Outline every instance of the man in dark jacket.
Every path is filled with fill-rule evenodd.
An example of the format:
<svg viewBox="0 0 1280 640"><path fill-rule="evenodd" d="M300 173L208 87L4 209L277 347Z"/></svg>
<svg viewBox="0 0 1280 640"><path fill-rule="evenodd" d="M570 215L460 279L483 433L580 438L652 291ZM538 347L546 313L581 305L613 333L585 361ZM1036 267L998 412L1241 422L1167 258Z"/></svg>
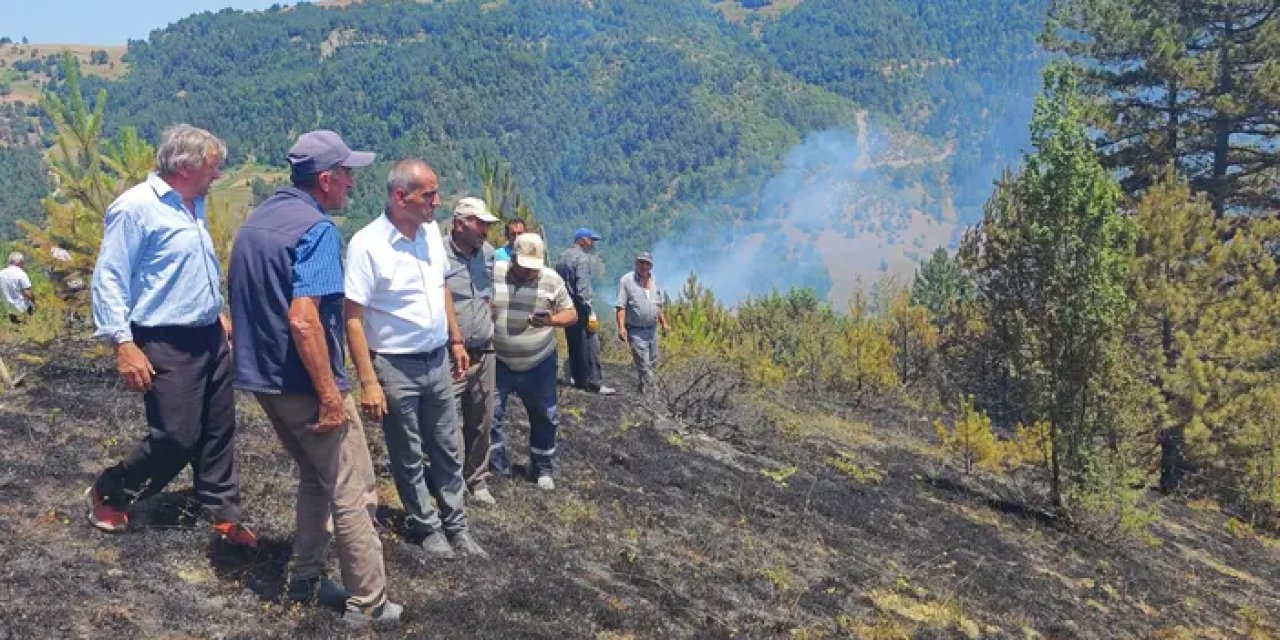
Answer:
<svg viewBox="0 0 1280 640"><path fill-rule="evenodd" d="M615 390L602 384L602 375L599 359L600 345L597 333L599 323L592 306L593 302L592 280L595 264L594 245L602 237L588 228L580 228L575 231L573 244L561 254L554 268L564 281L577 312L578 319L575 324L565 329L568 351L569 367L573 385L577 388L605 395L613 394Z"/></svg>

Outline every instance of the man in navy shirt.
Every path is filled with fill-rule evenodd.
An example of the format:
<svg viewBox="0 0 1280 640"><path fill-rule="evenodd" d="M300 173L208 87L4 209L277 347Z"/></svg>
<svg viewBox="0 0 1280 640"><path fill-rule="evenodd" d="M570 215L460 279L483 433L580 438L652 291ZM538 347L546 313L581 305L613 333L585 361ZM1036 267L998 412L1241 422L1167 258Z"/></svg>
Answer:
<svg viewBox="0 0 1280 640"><path fill-rule="evenodd" d="M255 393L285 448L299 465L299 481L289 597L305 601L316 597L322 585L328 542L336 535L346 603L345 620L354 624L398 621L403 607L388 600L381 544L372 522L376 503L374 470L363 430L344 369L343 282L340 236L327 211L344 208L354 183L352 169L373 163L373 153L352 151L335 132L321 130L301 135L288 153L293 187L279 190L251 213L237 234L230 262L230 289L233 318L240 328L234 335L237 388Z"/></svg>

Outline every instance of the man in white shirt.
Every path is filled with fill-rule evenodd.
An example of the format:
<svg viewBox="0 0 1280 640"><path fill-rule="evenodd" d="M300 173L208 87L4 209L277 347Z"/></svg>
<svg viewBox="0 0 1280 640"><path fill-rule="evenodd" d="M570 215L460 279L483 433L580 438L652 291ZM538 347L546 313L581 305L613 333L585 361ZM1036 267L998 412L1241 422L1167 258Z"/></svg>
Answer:
<svg viewBox="0 0 1280 640"><path fill-rule="evenodd" d="M424 161L404 160L393 168L387 182L388 204L384 212L356 234L349 243L346 260L344 317L351 353L361 384L361 408L369 418L382 421L394 482L407 515L407 538L433 557L448 558L456 554L488 557L467 531L459 424L451 379L464 375L470 360L444 280L449 261L433 211L439 204L437 175ZM431 482L427 483L423 459L424 451L430 463ZM431 504L433 495L440 511Z"/></svg>
<svg viewBox="0 0 1280 640"><path fill-rule="evenodd" d="M25 260L24 254L18 252L12 252L8 258L8 266L0 271L0 293L9 307L9 319L16 324L22 322L23 316L34 313L34 300L31 281L23 268Z"/></svg>

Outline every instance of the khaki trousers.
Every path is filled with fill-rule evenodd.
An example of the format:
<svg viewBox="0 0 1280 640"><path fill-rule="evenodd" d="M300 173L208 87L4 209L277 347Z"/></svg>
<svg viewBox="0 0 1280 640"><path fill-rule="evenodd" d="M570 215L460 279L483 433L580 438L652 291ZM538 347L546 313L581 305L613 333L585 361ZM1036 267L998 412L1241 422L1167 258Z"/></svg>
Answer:
<svg viewBox="0 0 1280 640"><path fill-rule="evenodd" d="M496 390L496 372L495 355L492 350L469 350L471 364L465 377L452 383L461 419L464 457L463 476L469 490L485 486L489 471L490 434L492 429Z"/></svg>
<svg viewBox="0 0 1280 640"><path fill-rule="evenodd" d="M298 464L299 480L296 502L296 526L291 563L291 580L310 579L323 575L329 541L336 536L342 583L348 595L347 604L354 607L376 607L386 600L386 576L381 543L373 524L377 500L373 467L364 432L354 401L349 395L344 398L344 409L350 424L320 435L306 428L319 419L319 400L313 395L257 393L255 397L264 409L284 447Z"/></svg>

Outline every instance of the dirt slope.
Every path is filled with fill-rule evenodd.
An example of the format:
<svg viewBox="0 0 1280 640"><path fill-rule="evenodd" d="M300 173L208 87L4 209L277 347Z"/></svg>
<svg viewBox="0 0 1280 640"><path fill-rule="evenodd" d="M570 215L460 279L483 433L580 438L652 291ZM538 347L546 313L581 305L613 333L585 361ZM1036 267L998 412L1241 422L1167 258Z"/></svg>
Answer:
<svg viewBox="0 0 1280 640"><path fill-rule="evenodd" d="M386 637L545 638L985 637L998 638L1240 637L1276 629L1280 557L1268 541L1230 536L1221 514L1169 505L1153 546L1113 547L1083 539L1051 521L987 499L941 468L929 452L927 423L897 408L862 413L833 404L784 433L760 423L716 428L710 433L644 417L631 393L607 399L564 389L561 469L554 494L517 479L495 485L499 507L470 511L476 536L494 556L491 561L426 564L389 533L386 554L393 597L407 605L407 624ZM81 493L101 467L123 456L142 433L140 400L118 390L107 358L86 359L87 343L69 342L42 349L23 386L0 398L0 638L55 637L329 637L345 633L333 612L276 605L292 529L293 468L251 400L242 398L239 448L246 501L265 543L256 553L235 552L212 540L204 526L190 526L183 494L165 494L135 508L139 530L118 537L97 533L84 524ZM610 381L630 382L628 370L608 367ZM383 462L378 463L386 499L395 502ZM381 456L381 433L371 427L370 439ZM186 487L186 474L171 489Z"/></svg>

